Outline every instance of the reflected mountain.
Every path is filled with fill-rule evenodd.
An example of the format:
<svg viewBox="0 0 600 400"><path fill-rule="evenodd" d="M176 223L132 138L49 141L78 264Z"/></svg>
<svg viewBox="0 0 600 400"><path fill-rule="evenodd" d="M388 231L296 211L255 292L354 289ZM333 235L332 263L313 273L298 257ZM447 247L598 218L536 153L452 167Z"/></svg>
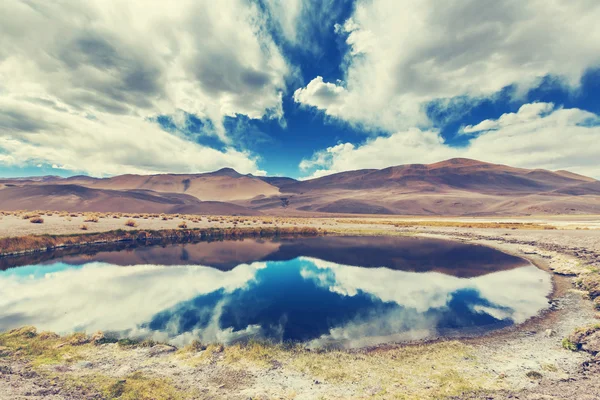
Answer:
<svg viewBox="0 0 600 400"><path fill-rule="evenodd" d="M95 254L69 255L40 263L0 271L0 330L29 325L62 333L77 331L109 331L118 336L149 337L181 345L193 340L228 343L251 338L305 343L309 347L333 346L352 347L478 333L523 322L547 307L547 296L552 289L551 276L523 260L489 248L447 241L411 238L355 237L316 237L272 241L252 240L142 246L121 251L98 250Z"/></svg>
<svg viewBox="0 0 600 400"><path fill-rule="evenodd" d="M224 270L230 270L238 265L261 261L288 261L302 256L315 258L340 264L346 264L368 268L385 267L396 270L423 272L435 271L461 277L474 277L494 271L509 269L526 264L524 260L488 247L443 240L409 237L321 236L317 237L283 238L276 240L250 239L187 243L164 243L149 245L138 243L128 243L106 244L98 246L52 251L25 256L0 259L0 269L31 264L46 264L58 261L76 265L92 262L101 262L123 266L145 264L172 265L202 265Z"/></svg>

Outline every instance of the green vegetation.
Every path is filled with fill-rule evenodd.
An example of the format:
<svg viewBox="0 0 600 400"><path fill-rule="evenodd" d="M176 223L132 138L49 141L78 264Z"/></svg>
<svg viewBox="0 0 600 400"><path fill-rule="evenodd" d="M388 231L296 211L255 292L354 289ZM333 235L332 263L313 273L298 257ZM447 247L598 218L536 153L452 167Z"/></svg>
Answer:
<svg viewBox="0 0 600 400"><path fill-rule="evenodd" d="M579 346L575 343L573 343L568 337L564 337L562 341L562 347L568 350L573 351L577 351L579 350Z"/></svg>
<svg viewBox="0 0 600 400"><path fill-rule="evenodd" d="M46 332L42 332L38 334L36 328L32 327L23 327L0 334L0 345L6 349L3 353L7 355L16 355L29 361L33 366L37 366L77 361L81 359L81 346L90 342L83 343L81 339L81 334L76 333L62 338L54 333Z"/></svg>
<svg viewBox="0 0 600 400"><path fill-rule="evenodd" d="M374 398L394 398L407 399L442 398L462 395L466 393L499 388L500 384L496 379L481 373L477 366L478 362L472 353L471 347L457 341L450 341L437 343L368 351L326 350L310 350L298 345L288 345L264 343L254 341L246 344L236 344L223 348L222 355L218 348L211 345L198 354L187 354L189 362L195 365L221 362L228 366L245 370L252 369L260 369L283 368L307 375L315 380L350 386L359 382L364 386L361 390L369 391L373 388L379 388L372 394Z"/></svg>
<svg viewBox="0 0 600 400"><path fill-rule="evenodd" d="M183 390L176 387L171 379L159 377L151 377L140 372L136 372L121 378L117 378L99 374L93 374L82 376L71 375L66 377L62 377L66 389L70 390L90 392L96 392L106 399L135 400L154 400L158 399L173 400L184 400L197 398L192 391Z"/></svg>

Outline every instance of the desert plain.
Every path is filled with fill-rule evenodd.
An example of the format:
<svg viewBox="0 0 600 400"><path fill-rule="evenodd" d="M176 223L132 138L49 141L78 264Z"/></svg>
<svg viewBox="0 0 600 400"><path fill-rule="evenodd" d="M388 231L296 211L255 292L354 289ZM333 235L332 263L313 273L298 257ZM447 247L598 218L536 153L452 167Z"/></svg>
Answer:
<svg viewBox="0 0 600 400"><path fill-rule="evenodd" d="M78 247L95 234L113 232L113 236L104 236L104 240L141 240L148 245L153 234L167 230L193 235L203 231L228 232L237 240L248 234L302 232L318 235L419 236L486 245L523 258L552 274L553 286L548 309L525 323L478 336L384 345L358 349L309 349L302 346L257 342L229 345L193 343L180 349L168 344L148 341L105 341L100 331L61 336L27 327L0 334L0 399L159 398L186 399L214 398L233 399L313 399L378 398L421 399L425 398L522 399L594 399L600 397L600 313L600 217L595 215L552 215L505 217L444 217L359 215L297 216L231 216L172 214L143 214L36 211L4 211L0 221L0 237L5 247L13 246L13 254L42 249L25 249L27 237L78 238ZM31 222L31 218L43 218L43 223Z"/></svg>

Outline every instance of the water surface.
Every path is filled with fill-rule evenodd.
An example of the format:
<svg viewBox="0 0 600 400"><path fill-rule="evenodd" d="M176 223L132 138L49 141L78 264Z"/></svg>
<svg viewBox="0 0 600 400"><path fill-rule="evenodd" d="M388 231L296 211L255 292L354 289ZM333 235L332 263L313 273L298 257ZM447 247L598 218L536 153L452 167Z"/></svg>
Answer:
<svg viewBox="0 0 600 400"><path fill-rule="evenodd" d="M76 331L108 331L117 336L151 337L181 345L197 338L205 342L229 343L250 338L302 342L315 347L326 345L352 347L479 333L523 322L547 307L547 296L552 288L550 275L521 259L486 247L447 241L415 238L365 237L313 237L273 240L249 239L234 241L164 244L160 246L114 245L42 254L22 258L0 260L0 330L29 325L61 333Z"/></svg>

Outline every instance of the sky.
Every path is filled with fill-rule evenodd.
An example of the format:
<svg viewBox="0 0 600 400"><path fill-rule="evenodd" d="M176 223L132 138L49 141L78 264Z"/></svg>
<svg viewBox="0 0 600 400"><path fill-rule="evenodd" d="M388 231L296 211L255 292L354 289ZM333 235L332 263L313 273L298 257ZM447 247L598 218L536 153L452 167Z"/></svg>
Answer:
<svg viewBox="0 0 600 400"><path fill-rule="evenodd" d="M304 179L343 171L415 163L431 163L458 156L526 168L565 169L600 179L600 23L600 3L596 0L456 0L444 2L433 0L184 0L173 3L155 0L39 0L5 0L0 3L0 177L83 174L101 177L127 173L199 173L230 167L244 174L287 176Z"/></svg>

